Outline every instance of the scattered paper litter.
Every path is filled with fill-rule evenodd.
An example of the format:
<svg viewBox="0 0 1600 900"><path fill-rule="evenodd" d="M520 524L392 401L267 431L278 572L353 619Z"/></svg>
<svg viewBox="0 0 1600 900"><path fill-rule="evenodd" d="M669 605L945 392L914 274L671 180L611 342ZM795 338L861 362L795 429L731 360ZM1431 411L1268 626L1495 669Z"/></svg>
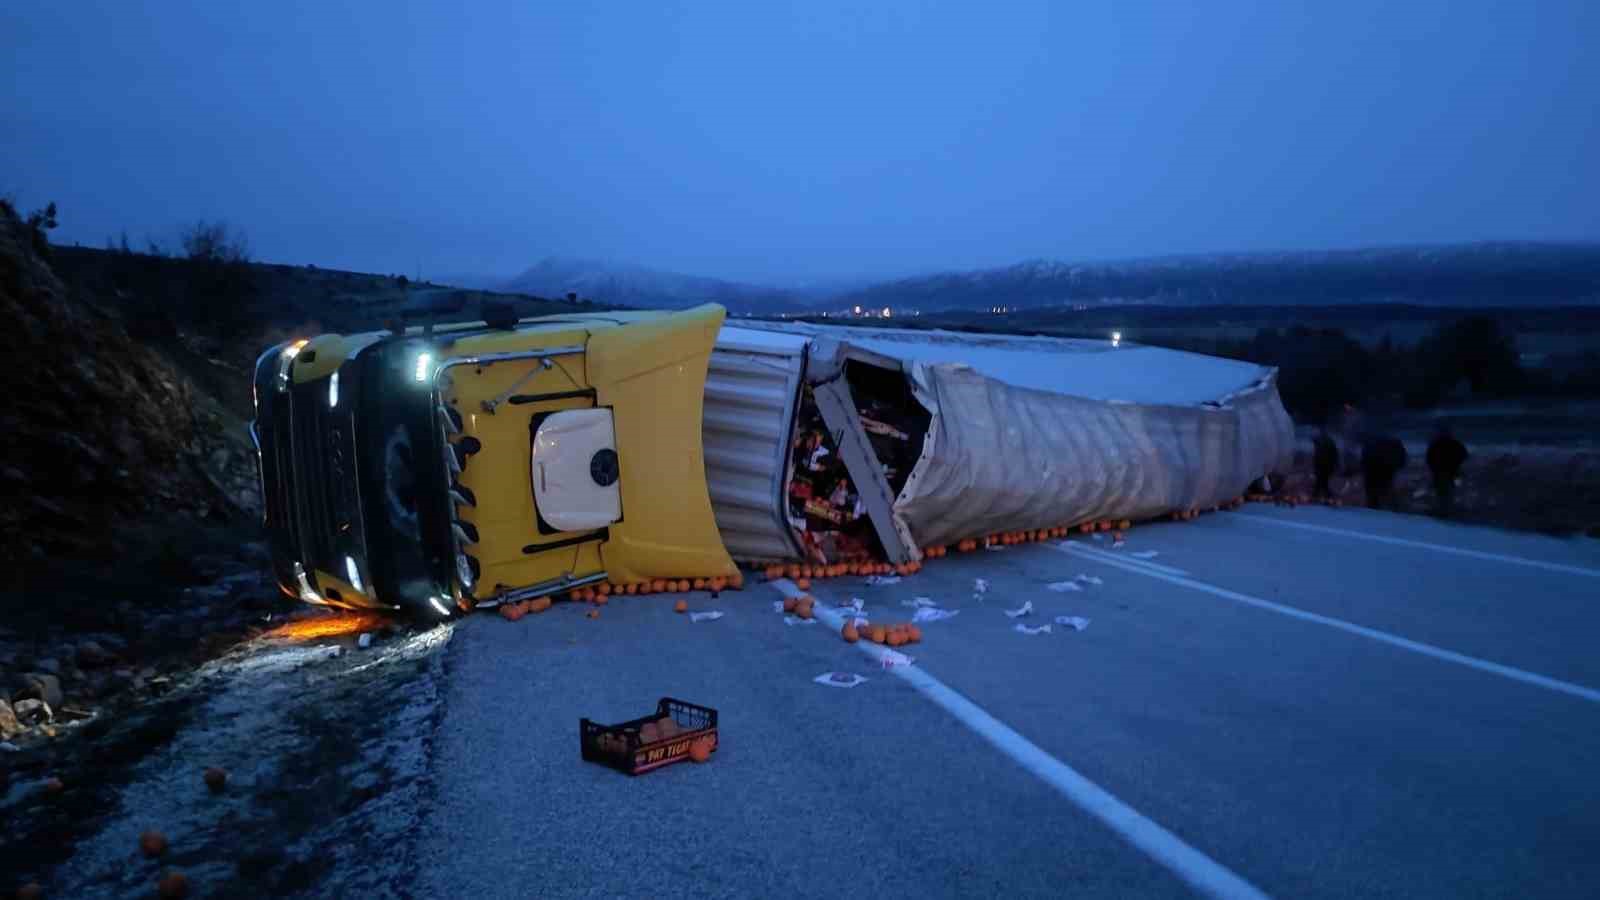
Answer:
<svg viewBox="0 0 1600 900"><path fill-rule="evenodd" d="M985 550L991 552L1001 552L1006 549L1003 545L995 544L985 545Z"/></svg>
<svg viewBox="0 0 1600 900"><path fill-rule="evenodd" d="M1033 611L1033 606L1030 600L1025 602L1022 606L1014 610L1004 610L1005 614L1010 617L1015 618L1031 614Z"/></svg>
<svg viewBox="0 0 1600 900"><path fill-rule="evenodd" d="M783 605L783 601L773 601L773 611L779 613L784 612Z"/></svg>
<svg viewBox="0 0 1600 900"><path fill-rule="evenodd" d="M919 596L909 600L902 600L900 605L913 608L919 608L932 607L937 605L935 601L928 597Z"/></svg>
<svg viewBox="0 0 1600 900"><path fill-rule="evenodd" d="M724 613L720 611L702 611L698 612L691 612L689 615L691 622L696 623L704 621L713 621L722 618Z"/></svg>
<svg viewBox="0 0 1600 900"><path fill-rule="evenodd" d="M867 679L853 673L827 672L813 678L814 682L826 686L848 688L864 683Z"/></svg>
<svg viewBox="0 0 1600 900"><path fill-rule="evenodd" d="M1105 539L1105 535L1097 532L1091 535L1091 539L1095 541L1102 541Z"/></svg>
<svg viewBox="0 0 1600 900"><path fill-rule="evenodd" d="M871 586L882 586L898 584L902 579L898 576L870 576L866 579L866 583Z"/></svg>
<svg viewBox="0 0 1600 900"><path fill-rule="evenodd" d="M1117 537L1113 542L1111 546L1114 549L1120 548L1124 546L1126 542L1123 538Z"/></svg>
<svg viewBox="0 0 1600 900"><path fill-rule="evenodd" d="M864 609L864 600L860 598L852 598L846 602L842 602L835 606L835 610L852 610L859 613Z"/></svg>
<svg viewBox="0 0 1600 900"><path fill-rule="evenodd" d="M1150 559L1157 557L1159 555L1157 551L1151 550L1147 551L1140 551L1129 554L1135 558Z"/></svg>
<svg viewBox="0 0 1600 900"><path fill-rule="evenodd" d="M796 616L790 615L785 615L784 620L786 625L794 625L798 624L807 625L813 625L817 623L817 619L802 619Z"/></svg>
<svg viewBox="0 0 1600 900"><path fill-rule="evenodd" d="M1075 581L1064 581L1048 584L1047 588L1052 591L1057 592L1076 592L1082 590L1081 586Z"/></svg>
<svg viewBox="0 0 1600 900"><path fill-rule="evenodd" d="M897 666L908 666L914 663L914 658L894 650L890 649L882 649L880 655L880 660L883 668L887 669Z"/></svg>
<svg viewBox="0 0 1600 900"><path fill-rule="evenodd" d="M1075 631L1081 631L1086 629L1091 621L1087 618L1071 616L1059 616L1054 619L1055 623L1072 629Z"/></svg>
<svg viewBox="0 0 1600 900"><path fill-rule="evenodd" d="M990 585L988 579L976 578L974 584L974 591L979 594L984 593L987 591Z"/></svg>
<svg viewBox="0 0 1600 900"><path fill-rule="evenodd" d="M1075 577L1075 581L1082 583L1094 585L1103 585L1103 580L1099 577L1087 574L1080 574Z"/></svg>
<svg viewBox="0 0 1600 900"><path fill-rule="evenodd" d="M937 621L952 618L958 614L960 610L949 610L925 607L917 609L913 615L912 621L916 623Z"/></svg>
<svg viewBox="0 0 1600 900"><path fill-rule="evenodd" d="M1052 632L1052 626L1048 624L1035 627L1031 627L1021 623L1014 624L1014 630L1021 633L1029 635L1034 635Z"/></svg>

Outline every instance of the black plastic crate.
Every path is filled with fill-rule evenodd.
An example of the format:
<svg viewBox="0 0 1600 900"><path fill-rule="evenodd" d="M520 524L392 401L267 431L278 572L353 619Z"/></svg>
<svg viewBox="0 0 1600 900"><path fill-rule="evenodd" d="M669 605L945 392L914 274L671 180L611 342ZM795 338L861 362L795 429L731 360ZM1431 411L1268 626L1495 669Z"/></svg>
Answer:
<svg viewBox="0 0 1600 900"><path fill-rule="evenodd" d="M580 749L583 760L603 764L632 775L640 774L687 758L690 745L693 741L709 736L713 743L713 753L719 741L717 727L718 715L715 709L664 696L659 701L654 714L614 725L603 725L586 718L580 719ZM669 734L647 742L641 736L641 729L648 724L659 724L670 720Z"/></svg>

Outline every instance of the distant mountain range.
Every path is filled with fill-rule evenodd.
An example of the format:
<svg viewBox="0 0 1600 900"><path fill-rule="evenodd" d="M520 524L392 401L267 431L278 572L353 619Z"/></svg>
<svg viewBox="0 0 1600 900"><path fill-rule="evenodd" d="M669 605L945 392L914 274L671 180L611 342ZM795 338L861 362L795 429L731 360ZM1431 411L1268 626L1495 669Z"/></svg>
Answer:
<svg viewBox="0 0 1600 900"><path fill-rule="evenodd" d="M455 283L553 298L575 293L586 299L626 306L680 308L704 302L719 302L735 313L759 315L883 307L937 311L987 309L998 305L1018 309L1128 304L1285 306L1399 303L1427 306L1469 307L1600 304L1600 243L1495 242L1354 250L1176 256L1109 262L1036 260L998 268L938 273L868 284L820 283L804 288L784 288L661 271L635 265L552 257L507 281L460 279Z"/></svg>
<svg viewBox="0 0 1600 900"><path fill-rule="evenodd" d="M1265 253L1169 257L1113 262L1032 261L1002 268L928 275L885 282L833 299L831 306L912 307L927 311L986 308L999 305L1017 308L1134 303L1170 305L1328 305L1362 303L1401 303L1452 307L1539 306L1600 303L1600 244L1483 243L1422 247L1315 252Z"/></svg>
<svg viewBox="0 0 1600 900"><path fill-rule="evenodd" d="M581 298L622 306L665 308L682 308L709 302L720 303L734 313L763 314L801 309L813 298L803 293L773 287L651 269L641 266L590 260L552 257L544 260L515 277L496 286L500 290L556 298L575 293Z"/></svg>

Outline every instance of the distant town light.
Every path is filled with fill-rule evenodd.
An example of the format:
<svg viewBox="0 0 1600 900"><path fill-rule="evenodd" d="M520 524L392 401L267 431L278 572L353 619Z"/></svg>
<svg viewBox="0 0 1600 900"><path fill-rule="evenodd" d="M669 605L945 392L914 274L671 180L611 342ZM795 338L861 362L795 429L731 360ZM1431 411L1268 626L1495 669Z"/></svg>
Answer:
<svg viewBox="0 0 1600 900"><path fill-rule="evenodd" d="M1119 346L1122 336L1120 331L1114 331L1111 336L1113 345L1114 347Z"/></svg>
<svg viewBox="0 0 1600 900"><path fill-rule="evenodd" d="M855 305L853 311L855 315L860 315L862 311L861 305Z"/></svg>
<svg viewBox="0 0 1600 900"><path fill-rule="evenodd" d="M883 317L887 318L891 316L891 309L888 307L884 307L882 313Z"/></svg>

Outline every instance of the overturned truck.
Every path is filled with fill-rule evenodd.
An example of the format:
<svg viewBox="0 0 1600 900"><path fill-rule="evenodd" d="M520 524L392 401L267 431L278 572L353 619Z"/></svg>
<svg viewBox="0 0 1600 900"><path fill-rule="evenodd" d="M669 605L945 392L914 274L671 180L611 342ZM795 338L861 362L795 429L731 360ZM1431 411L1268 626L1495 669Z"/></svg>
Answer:
<svg viewBox="0 0 1600 900"><path fill-rule="evenodd" d="M901 563L921 558L923 549L995 533L1053 528L1100 520L1149 519L1169 512L1210 508L1234 500L1260 477L1289 465L1294 429L1278 395L1275 369L1191 353L1103 341L780 323L724 325L709 360L702 433L713 512L725 546L739 562L834 561L867 556Z"/></svg>
<svg viewBox="0 0 1600 900"><path fill-rule="evenodd" d="M1106 518L1138 519L1225 503L1290 456L1292 432L1269 368L1197 355L1087 341L763 323L728 326L723 308L709 305L676 312L599 312L319 336L269 347L255 365L252 435L258 452L265 516L278 584L290 597L333 606L401 609L437 617L601 584L660 590L661 579L737 580L734 562L917 560L923 549L996 532L1049 528Z"/></svg>

